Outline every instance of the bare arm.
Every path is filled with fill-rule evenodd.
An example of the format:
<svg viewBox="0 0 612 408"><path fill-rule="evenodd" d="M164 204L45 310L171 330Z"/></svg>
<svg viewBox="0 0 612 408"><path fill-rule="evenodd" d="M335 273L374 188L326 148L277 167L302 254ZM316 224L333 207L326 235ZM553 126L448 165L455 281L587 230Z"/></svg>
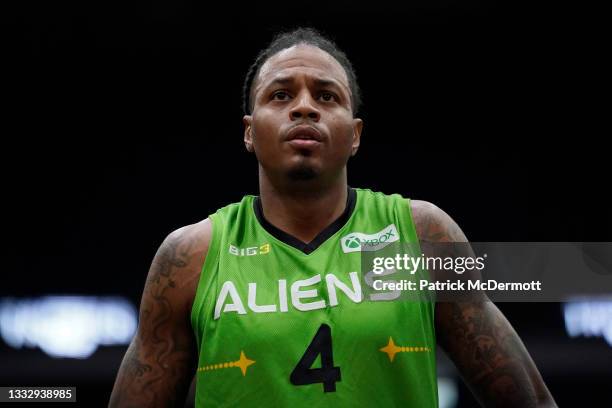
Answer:
<svg viewBox="0 0 612 408"><path fill-rule="evenodd" d="M190 321L191 308L199 278L199 273L207 251L211 228L209 220L182 228L170 234L161 245L154 258L147 277L140 307L139 326L122 362L111 395L109 407L160 407L183 406L197 363L197 351Z"/></svg>
<svg viewBox="0 0 612 408"><path fill-rule="evenodd" d="M436 303L435 318L437 341L455 364L466 383L483 406L492 407L557 407L527 350L518 335L498 308L483 294L480 301L460 302L440 302ZM432 204L420 201L412 201L412 210L420 241L431 242L467 242L467 238L456 223L444 212Z"/></svg>

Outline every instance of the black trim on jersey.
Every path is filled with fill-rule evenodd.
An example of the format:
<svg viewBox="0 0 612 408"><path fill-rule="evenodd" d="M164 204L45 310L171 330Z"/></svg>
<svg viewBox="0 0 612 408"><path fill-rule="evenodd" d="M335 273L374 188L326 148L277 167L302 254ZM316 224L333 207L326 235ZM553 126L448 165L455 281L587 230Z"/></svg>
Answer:
<svg viewBox="0 0 612 408"><path fill-rule="evenodd" d="M306 243L278 228L267 221L264 216L259 195L254 198L253 205L254 213L261 226L272 235L281 241L307 254L309 254L315 250L330 237L344 226L352 214L354 210L356 202L356 191L352 188L348 186L347 200L345 210L337 219L324 229L310 242Z"/></svg>

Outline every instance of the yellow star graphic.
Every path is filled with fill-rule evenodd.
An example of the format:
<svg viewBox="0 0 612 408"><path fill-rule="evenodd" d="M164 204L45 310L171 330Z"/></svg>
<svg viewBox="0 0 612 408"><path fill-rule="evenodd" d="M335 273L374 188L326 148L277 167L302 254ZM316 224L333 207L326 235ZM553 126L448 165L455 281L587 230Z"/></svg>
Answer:
<svg viewBox="0 0 612 408"><path fill-rule="evenodd" d="M394 359L396 354L402 350L402 347L400 347L396 346L392 338L392 337L389 338L389 342L385 347L378 349L382 352L387 353L391 363Z"/></svg>
<svg viewBox="0 0 612 408"><path fill-rule="evenodd" d="M247 375L246 374L246 371L249 366L255 363L255 362L256 361L248 359L245 355L243 350L242 352L241 350L240 359L234 362L234 366L236 366L240 368L242 372L243 376Z"/></svg>
<svg viewBox="0 0 612 408"><path fill-rule="evenodd" d="M245 355L243 350L242 352L241 350L240 359L235 361L230 362L218 363L211 364L204 366L198 368L198 372L208 371L222 369L236 367L241 369L243 376L245 376L247 368L251 365L256 361L248 359Z"/></svg>
<svg viewBox="0 0 612 408"><path fill-rule="evenodd" d="M418 346L397 346L393 340L391 336L388 343L385 347L378 349L382 352L387 353L391 362L393 362L396 354L400 352L421 353L430 353L430 347Z"/></svg>

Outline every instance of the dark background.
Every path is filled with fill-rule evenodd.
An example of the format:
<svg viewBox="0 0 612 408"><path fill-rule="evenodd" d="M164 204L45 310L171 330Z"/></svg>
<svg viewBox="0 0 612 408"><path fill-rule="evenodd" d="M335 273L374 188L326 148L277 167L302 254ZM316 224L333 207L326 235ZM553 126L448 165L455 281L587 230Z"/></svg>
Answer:
<svg viewBox="0 0 612 408"><path fill-rule="evenodd" d="M150 261L163 238L175 228L201 220L216 209L249 194L257 194L257 163L242 144L241 86L248 66L277 30L310 24L333 37L355 65L365 102L360 116L366 121L360 151L349 164L349 185L431 201L447 211L473 241L612 241L610 206L606 198L610 176L609 154L602 138L609 135L596 123L603 114L601 82L603 50L597 9L569 4L540 5L478 1L419 1L404 5L386 2L356 5L351 2L219 4L159 1L149 2L29 3L2 17L9 33L4 51L6 74L5 145L2 149L8 248L0 295L21 297L51 294L124 295L138 305ZM610 401L603 382L610 380L612 351L602 339L578 340L566 337L559 304L500 304L530 350L557 402L563 406ZM86 406L105 405L125 347L103 347L89 360L52 360L38 350L11 350L0 341L0 385L77 385L79 401ZM475 404L465 388L460 388L461 407Z"/></svg>

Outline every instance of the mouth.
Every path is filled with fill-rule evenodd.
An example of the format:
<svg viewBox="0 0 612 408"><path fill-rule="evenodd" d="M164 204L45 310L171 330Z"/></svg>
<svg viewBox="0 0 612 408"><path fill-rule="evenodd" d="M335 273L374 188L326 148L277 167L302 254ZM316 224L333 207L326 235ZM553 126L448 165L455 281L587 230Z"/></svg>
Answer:
<svg viewBox="0 0 612 408"><path fill-rule="evenodd" d="M286 141L292 146L299 149L312 149L317 147L322 144L322 136L320 132L315 128L311 126L307 125L299 125L292 128L287 134Z"/></svg>

